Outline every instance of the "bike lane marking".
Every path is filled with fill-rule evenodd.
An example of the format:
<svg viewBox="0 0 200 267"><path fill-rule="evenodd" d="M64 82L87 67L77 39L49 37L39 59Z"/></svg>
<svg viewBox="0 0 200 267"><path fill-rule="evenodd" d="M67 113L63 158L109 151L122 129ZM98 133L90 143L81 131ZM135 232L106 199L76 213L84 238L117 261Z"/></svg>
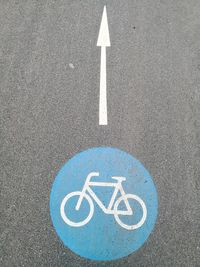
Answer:
<svg viewBox="0 0 200 267"><path fill-rule="evenodd" d="M106 47L110 47L111 46L110 41L109 31L108 24L106 6L104 6L104 8L100 27L99 32L99 34L97 42L97 46L101 46L101 55L100 74L100 85L99 104L99 125L106 125L108 124L107 111L107 99L106 72Z"/></svg>
<svg viewBox="0 0 200 267"><path fill-rule="evenodd" d="M157 192L153 180L148 172L141 163L129 154L119 149L107 147L92 148L77 154L63 166L56 177L52 187L50 198L50 210L52 222L57 233L64 245L80 256L94 260L112 260L127 256L141 247L147 239L154 227L157 216Z"/></svg>

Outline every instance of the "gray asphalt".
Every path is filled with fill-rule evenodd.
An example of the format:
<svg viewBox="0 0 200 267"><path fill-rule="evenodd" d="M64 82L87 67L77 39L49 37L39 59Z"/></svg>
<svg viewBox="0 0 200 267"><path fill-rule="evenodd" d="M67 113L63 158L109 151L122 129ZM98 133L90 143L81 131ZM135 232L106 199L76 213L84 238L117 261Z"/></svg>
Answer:
<svg viewBox="0 0 200 267"><path fill-rule="evenodd" d="M0 190L0 266L57 266L78 267L121 266L125 267L142 266L200 266L200 1L196 0L157 1L153 0L67 1L22 1L0 0L0 150ZM94 262L80 257L64 247L54 231L49 214L49 195L54 178L62 165L76 153L94 146L112 146L127 151L141 161L153 177L157 188L159 200L159 213L157 223L147 242L135 253L125 258L111 262ZM104 3L107 7L111 46L107 51L108 117L109 125L99 127L98 122L98 106L100 50L96 45L101 17Z"/></svg>

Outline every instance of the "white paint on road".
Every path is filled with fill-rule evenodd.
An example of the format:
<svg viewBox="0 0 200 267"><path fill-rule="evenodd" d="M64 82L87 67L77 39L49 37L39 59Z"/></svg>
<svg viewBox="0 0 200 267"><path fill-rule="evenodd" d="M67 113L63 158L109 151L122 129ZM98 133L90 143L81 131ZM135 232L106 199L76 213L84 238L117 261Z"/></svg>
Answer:
<svg viewBox="0 0 200 267"><path fill-rule="evenodd" d="M107 16L106 6L104 6L104 7L99 34L98 38L97 45L101 47L101 58L100 77L100 86L99 105L99 125L106 125L108 124L107 113L107 97L106 78L106 47L110 47L111 46L110 41Z"/></svg>
<svg viewBox="0 0 200 267"><path fill-rule="evenodd" d="M69 63L69 67L72 69L74 69L75 68L73 64L71 63Z"/></svg>

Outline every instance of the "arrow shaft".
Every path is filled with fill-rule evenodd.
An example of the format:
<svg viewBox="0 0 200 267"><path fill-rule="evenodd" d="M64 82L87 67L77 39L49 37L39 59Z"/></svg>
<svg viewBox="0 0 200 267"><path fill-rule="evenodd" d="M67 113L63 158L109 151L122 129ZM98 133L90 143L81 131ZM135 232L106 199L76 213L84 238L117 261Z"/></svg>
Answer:
<svg viewBox="0 0 200 267"><path fill-rule="evenodd" d="M107 125L108 121L107 120L107 96L106 79L106 47L102 46L101 49L101 58L100 75L100 87L99 104L99 125Z"/></svg>

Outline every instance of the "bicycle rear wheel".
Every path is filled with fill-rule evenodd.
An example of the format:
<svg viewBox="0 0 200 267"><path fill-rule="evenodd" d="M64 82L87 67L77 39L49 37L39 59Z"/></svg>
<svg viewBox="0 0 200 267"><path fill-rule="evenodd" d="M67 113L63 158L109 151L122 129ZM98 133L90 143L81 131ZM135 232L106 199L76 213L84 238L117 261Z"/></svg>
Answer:
<svg viewBox="0 0 200 267"><path fill-rule="evenodd" d="M134 230L140 228L144 223L146 219L147 215L147 210L146 206L144 202L139 196L132 194L127 194L124 196L119 197L115 203L114 208L114 215L115 219L119 225L127 230ZM142 210L142 217L137 223L130 225L124 223L120 218L118 214L118 208L121 202L125 199L129 201L129 199L135 200L139 205ZM124 216L128 216L130 215L126 215ZM121 217L123 217L122 214ZM133 213L134 215L134 212Z"/></svg>

